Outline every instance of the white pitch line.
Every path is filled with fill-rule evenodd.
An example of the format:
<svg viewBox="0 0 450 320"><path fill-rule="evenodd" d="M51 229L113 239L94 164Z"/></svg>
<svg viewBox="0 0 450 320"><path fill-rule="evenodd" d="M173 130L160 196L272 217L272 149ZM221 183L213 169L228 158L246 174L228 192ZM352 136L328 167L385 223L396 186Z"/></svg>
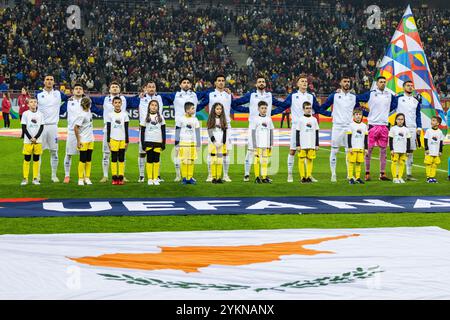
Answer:
<svg viewBox="0 0 450 320"><path fill-rule="evenodd" d="M413 166L421 168L426 169L426 167L421 165L413 164ZM331 153L331 146L330 148L326 147L320 147L319 150L324 149L326 149L330 151ZM447 173L447 171L443 169L435 169L438 171L442 172ZM380 160L380 158L371 157L371 159L376 160ZM342 153L345 154L345 152L339 150L338 153ZM387 159L387 162L392 162L391 160Z"/></svg>

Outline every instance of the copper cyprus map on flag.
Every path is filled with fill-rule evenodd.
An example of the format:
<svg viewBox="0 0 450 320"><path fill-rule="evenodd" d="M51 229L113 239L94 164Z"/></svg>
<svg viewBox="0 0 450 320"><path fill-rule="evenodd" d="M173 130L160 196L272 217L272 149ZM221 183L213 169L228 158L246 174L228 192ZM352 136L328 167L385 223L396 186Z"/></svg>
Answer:
<svg viewBox="0 0 450 320"><path fill-rule="evenodd" d="M97 234L7 235L0 236L0 299L175 299L310 299L450 299L450 232L436 227L415 228L337 229L323 230L319 229L236 231L215 231Z"/></svg>

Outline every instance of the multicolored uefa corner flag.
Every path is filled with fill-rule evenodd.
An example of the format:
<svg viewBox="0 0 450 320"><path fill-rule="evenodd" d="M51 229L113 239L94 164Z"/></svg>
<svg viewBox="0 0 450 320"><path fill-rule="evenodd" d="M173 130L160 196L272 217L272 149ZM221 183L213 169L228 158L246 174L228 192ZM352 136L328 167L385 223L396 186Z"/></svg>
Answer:
<svg viewBox="0 0 450 320"><path fill-rule="evenodd" d="M416 92L421 94L422 98L422 124L423 128L430 128L431 117L437 115L442 118L442 129L445 135L447 128L444 111L438 97L437 91L433 83L433 78L429 66L417 28L410 6L408 6L388 46L376 77L381 76L386 77L387 83L386 88L394 94L397 94L403 91L403 83L408 80L413 81ZM375 81L371 87L375 88Z"/></svg>

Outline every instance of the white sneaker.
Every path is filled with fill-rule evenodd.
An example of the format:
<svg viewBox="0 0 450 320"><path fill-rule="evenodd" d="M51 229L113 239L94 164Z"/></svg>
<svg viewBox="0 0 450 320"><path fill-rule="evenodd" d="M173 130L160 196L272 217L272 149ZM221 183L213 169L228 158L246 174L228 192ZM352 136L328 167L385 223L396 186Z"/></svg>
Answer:
<svg viewBox="0 0 450 320"><path fill-rule="evenodd" d="M154 183L154 181L150 179L149 178L147 184L149 185L153 185Z"/></svg>
<svg viewBox="0 0 450 320"><path fill-rule="evenodd" d="M399 181L399 183L403 183L401 184L405 183L404 179L400 178Z"/></svg>
<svg viewBox="0 0 450 320"><path fill-rule="evenodd" d="M293 181L293 176L292 175L288 175L287 181L288 183L292 183Z"/></svg>
<svg viewBox="0 0 450 320"><path fill-rule="evenodd" d="M102 179L98 182L102 183L104 183L108 182L108 177L104 177L106 176L102 177Z"/></svg>
<svg viewBox="0 0 450 320"><path fill-rule="evenodd" d="M318 180L311 176L310 178L313 183L317 183L318 181Z"/></svg>
<svg viewBox="0 0 450 320"><path fill-rule="evenodd" d="M213 180L212 175L208 175L207 180L206 178L206 182L212 182L212 178Z"/></svg>
<svg viewBox="0 0 450 320"><path fill-rule="evenodd" d="M90 179L89 178L85 178L84 181L85 184L88 185L92 185L92 183Z"/></svg>
<svg viewBox="0 0 450 320"><path fill-rule="evenodd" d="M138 180L138 183L143 183L145 180L144 176L140 176Z"/></svg>
<svg viewBox="0 0 450 320"><path fill-rule="evenodd" d="M154 179L156 180L153 180L153 184L156 185L160 185L160 183L158 179Z"/></svg>
<svg viewBox="0 0 450 320"><path fill-rule="evenodd" d="M78 185L81 186L85 185L84 184L84 180L83 179L79 179L78 181Z"/></svg>
<svg viewBox="0 0 450 320"><path fill-rule="evenodd" d="M32 184L35 185L40 185L40 181L37 179L33 179Z"/></svg>
<svg viewBox="0 0 450 320"><path fill-rule="evenodd" d="M331 178L331 182L337 182L337 178L336 175L332 175Z"/></svg>
<svg viewBox="0 0 450 320"><path fill-rule="evenodd" d="M226 182L232 182L232 181L228 175L227 175L225 176L224 176L222 180Z"/></svg>
<svg viewBox="0 0 450 320"><path fill-rule="evenodd" d="M51 178L52 182L57 183L61 182L60 181L58 178L58 177L55 176Z"/></svg>
<svg viewBox="0 0 450 320"><path fill-rule="evenodd" d="M160 182L164 182L164 179L163 179L159 177L156 179Z"/></svg>
<svg viewBox="0 0 450 320"><path fill-rule="evenodd" d="M23 186L28 184L28 179L23 179L21 183L22 187Z"/></svg>
<svg viewBox="0 0 450 320"><path fill-rule="evenodd" d="M395 178L393 179L393 183L398 184L400 183L399 179Z"/></svg>
<svg viewBox="0 0 450 320"><path fill-rule="evenodd" d="M181 176L176 176L176 179L175 177L174 182L178 182L181 181Z"/></svg>

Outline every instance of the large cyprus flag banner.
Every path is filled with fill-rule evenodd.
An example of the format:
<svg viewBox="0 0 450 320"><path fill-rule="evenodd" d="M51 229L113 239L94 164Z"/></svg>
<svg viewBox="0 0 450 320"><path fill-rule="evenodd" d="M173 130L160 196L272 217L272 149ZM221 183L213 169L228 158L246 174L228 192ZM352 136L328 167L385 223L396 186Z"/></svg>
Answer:
<svg viewBox="0 0 450 320"><path fill-rule="evenodd" d="M418 228L336 229L325 230L315 229L239 231L173 232L147 233L23 235L0 235L0 299L7 299L374 299L450 299L450 232L436 227Z"/></svg>
<svg viewBox="0 0 450 320"><path fill-rule="evenodd" d="M408 80L413 82L417 93L421 95L422 124L423 128L430 128L430 120L432 116L438 116L443 119L442 128L445 134L447 130L444 111L439 99L437 91L433 83L433 77L422 44L417 26L410 7L408 6L387 48L385 55L382 60L377 76L385 76L387 81L386 89L394 95L403 92L403 83ZM376 87L374 81L372 89Z"/></svg>

